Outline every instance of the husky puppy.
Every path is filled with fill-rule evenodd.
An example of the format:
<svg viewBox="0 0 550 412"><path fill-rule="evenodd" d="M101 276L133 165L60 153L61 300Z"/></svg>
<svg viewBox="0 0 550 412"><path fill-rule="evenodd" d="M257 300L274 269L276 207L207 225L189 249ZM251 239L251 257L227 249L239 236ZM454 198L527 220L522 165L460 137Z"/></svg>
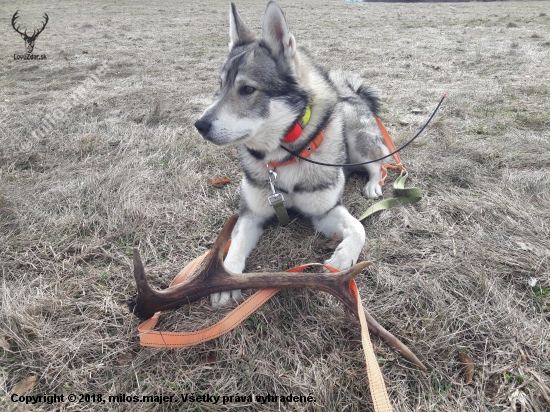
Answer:
<svg viewBox="0 0 550 412"><path fill-rule="evenodd" d="M237 12L235 4L231 3L229 13L230 34L229 55L222 68L218 90L212 103L195 123L196 128L205 139L217 145L236 144L244 174L241 185L241 195L238 221L232 233L232 242L225 261L227 269L235 273L243 273L246 259L259 240L267 221L276 215L267 198L274 193L268 182L270 169L278 173L274 184L275 192L283 194L286 208L292 208L311 220L315 229L330 238L335 235L342 239L332 256L325 263L343 271L356 263L365 242L365 231L363 225L349 213L342 203L345 176L343 168L316 165L302 160L286 165L272 166L294 159L281 145L297 154L311 146L312 142L323 132L322 141L311 152L308 159L333 164L356 163L379 158L389 153L374 117L379 107L379 99L376 93L364 85L358 76L338 71L327 72L317 65L305 51L298 47L281 9L273 0L266 7L261 37L257 38L245 24ZM369 175L369 180L363 190L367 197L374 198L381 195L381 162L361 166ZM218 306L240 297L240 289L211 295L212 306ZM290 141L286 137L301 122L301 133Z"/></svg>

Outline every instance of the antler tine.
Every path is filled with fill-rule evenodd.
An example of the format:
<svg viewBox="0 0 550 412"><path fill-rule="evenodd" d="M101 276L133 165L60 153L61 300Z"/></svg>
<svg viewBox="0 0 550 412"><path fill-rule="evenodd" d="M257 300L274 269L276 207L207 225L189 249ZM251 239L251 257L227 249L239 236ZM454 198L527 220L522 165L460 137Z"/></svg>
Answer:
<svg viewBox="0 0 550 412"><path fill-rule="evenodd" d="M134 247L133 252L134 278L135 278L136 284L138 290L138 294L151 288L146 278L144 269L138 249Z"/></svg>
<svg viewBox="0 0 550 412"><path fill-rule="evenodd" d="M143 307L149 307L154 305L154 292L146 278L145 272L138 249L134 247L133 252L134 278L136 283L138 294L129 299L128 304L130 310L140 318L145 318L152 315L148 312L144 314L141 311Z"/></svg>
<svg viewBox="0 0 550 412"><path fill-rule="evenodd" d="M427 369L419 359L414 354L410 349L391 333L387 330L374 319L366 309L364 309L365 317L368 325L369 331L381 339L385 341L402 355L406 359L417 366L421 370L426 371ZM334 295L359 319L357 302L356 301L352 294L348 284L348 288L337 291L328 291Z"/></svg>
<svg viewBox="0 0 550 412"><path fill-rule="evenodd" d="M238 214L233 214L226 222L223 227L212 247L210 254L211 257L220 261L223 262L223 256L226 244L238 219Z"/></svg>
<svg viewBox="0 0 550 412"><path fill-rule="evenodd" d="M16 27L15 25L16 21L19 16L18 15L18 11L20 10L17 10L14 14L12 18L12 26L17 33L23 36L27 35L26 34L26 30L25 33L19 31L20 25L19 25Z"/></svg>
<svg viewBox="0 0 550 412"><path fill-rule="evenodd" d="M43 25L41 29L37 29L37 33L35 35L33 32L33 37L36 36L37 36L43 31L47 24L49 20L47 13L44 13L45 21L42 23Z"/></svg>
<svg viewBox="0 0 550 412"><path fill-rule="evenodd" d="M134 277L138 291L137 295L131 298L128 303L130 311L140 318L144 319L149 317L160 309L155 308L160 304L166 310L167 297L159 296L159 292L155 291L148 282L138 249L134 247L133 253ZM223 259L224 247L230 236L231 232L239 216L235 214L228 219L217 238L210 253L210 262L217 260L221 261ZM207 267L205 267L199 276L203 278L208 275ZM170 308L178 307L190 301L176 302L176 306ZM198 300L201 296L194 300ZM212 275L215 272L211 271ZM159 302L159 297L162 302Z"/></svg>

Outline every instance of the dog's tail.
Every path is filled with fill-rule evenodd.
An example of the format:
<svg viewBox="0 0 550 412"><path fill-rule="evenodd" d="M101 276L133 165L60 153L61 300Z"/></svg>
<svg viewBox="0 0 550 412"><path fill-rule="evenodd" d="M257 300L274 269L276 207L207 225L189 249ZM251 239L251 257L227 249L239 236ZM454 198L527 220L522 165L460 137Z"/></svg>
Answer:
<svg viewBox="0 0 550 412"><path fill-rule="evenodd" d="M354 73L350 73L339 70L330 73L331 80L337 85L348 88L365 102L373 114L377 116L379 115L381 100L380 96L377 90L365 84L363 79L358 75Z"/></svg>
<svg viewBox="0 0 550 412"><path fill-rule="evenodd" d="M375 116L379 115L380 106L381 102L380 96L377 90L371 87L361 83L354 91L368 106L371 111Z"/></svg>

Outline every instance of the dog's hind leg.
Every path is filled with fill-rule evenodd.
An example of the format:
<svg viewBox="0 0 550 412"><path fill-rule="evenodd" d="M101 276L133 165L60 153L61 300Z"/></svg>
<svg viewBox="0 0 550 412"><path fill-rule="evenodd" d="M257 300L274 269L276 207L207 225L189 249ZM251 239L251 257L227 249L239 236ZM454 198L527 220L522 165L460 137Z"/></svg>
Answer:
<svg viewBox="0 0 550 412"><path fill-rule="evenodd" d="M312 218L313 227L324 235L329 238L336 236L342 238L341 242L337 247L332 257L324 263L328 265L340 270L344 270L356 263L364 245L365 241L365 231L363 225L346 210L342 205L338 205L322 216Z"/></svg>
<svg viewBox="0 0 550 412"><path fill-rule="evenodd" d="M231 245L224 262L226 269L231 272L240 274L244 270L246 259L258 242L260 237L263 232L263 226L265 219L252 215L245 215L239 217L235 227L232 232L231 239ZM211 294L211 303L213 307L223 306L227 304L231 298L238 299L241 295L241 290L233 290Z"/></svg>

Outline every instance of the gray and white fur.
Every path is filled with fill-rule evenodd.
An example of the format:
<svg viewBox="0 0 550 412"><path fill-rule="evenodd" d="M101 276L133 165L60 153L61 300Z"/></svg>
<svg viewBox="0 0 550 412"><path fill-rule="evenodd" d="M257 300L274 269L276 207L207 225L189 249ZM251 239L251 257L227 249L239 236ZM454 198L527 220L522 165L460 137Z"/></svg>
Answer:
<svg viewBox="0 0 550 412"><path fill-rule="evenodd" d="M216 145L237 144L244 175L241 185L241 197L238 221L232 233L232 243L224 263L227 269L235 273L243 273L246 259L259 240L265 224L275 216L274 211L267 199L272 193L267 181L270 168L266 163L288 161L292 156L281 148L281 144L294 152L300 152L324 129L324 138L319 147L308 157L312 160L328 163L356 163L382 157L388 153L374 116L379 109L379 97L373 90L365 86L359 76L339 71L327 72L314 62L306 51L298 48L281 9L274 1L267 5L260 38L256 38L240 17L233 2L229 11L230 31L229 56L223 65L220 77L220 87L212 102L195 125L202 136ZM284 195L286 207L294 209L311 220L314 228L330 238L335 235L342 240L331 257L325 263L341 270L347 269L357 261L365 241L365 227L341 205L345 176L343 168L321 166L302 161L293 164L277 167L276 190ZM381 161L358 168L368 172L369 180L362 191L372 199L381 195ZM291 143L282 143L286 134L303 115L307 106L311 107L311 117L299 138ZM224 305L231 299L240 298L240 290L235 290L211 295L212 306Z"/></svg>

